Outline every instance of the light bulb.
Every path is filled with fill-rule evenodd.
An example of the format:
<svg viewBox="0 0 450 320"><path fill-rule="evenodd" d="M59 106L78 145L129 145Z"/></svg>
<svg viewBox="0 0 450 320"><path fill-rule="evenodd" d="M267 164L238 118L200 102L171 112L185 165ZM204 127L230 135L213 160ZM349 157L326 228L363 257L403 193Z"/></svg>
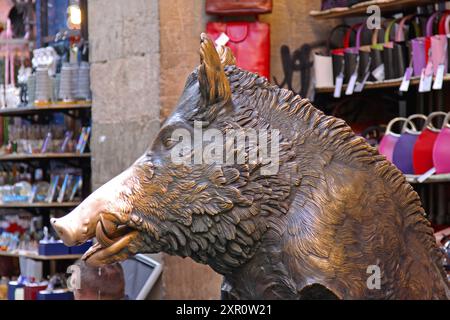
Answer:
<svg viewBox="0 0 450 320"><path fill-rule="evenodd" d="M68 25L70 29L79 29L82 21L82 14L79 5L75 4L74 5L70 5L68 8Z"/></svg>

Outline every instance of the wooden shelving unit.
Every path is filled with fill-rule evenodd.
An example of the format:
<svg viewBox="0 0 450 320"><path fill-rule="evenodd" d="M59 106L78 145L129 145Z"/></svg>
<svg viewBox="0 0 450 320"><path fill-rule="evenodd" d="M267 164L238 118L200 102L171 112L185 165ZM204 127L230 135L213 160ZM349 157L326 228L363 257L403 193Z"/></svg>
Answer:
<svg viewBox="0 0 450 320"><path fill-rule="evenodd" d="M407 181L412 184L427 183L444 183L449 182L450 184L450 174L436 174L438 175L433 175L423 182L419 182L418 179L419 179L421 175L405 175Z"/></svg>
<svg viewBox="0 0 450 320"><path fill-rule="evenodd" d="M36 260L46 261L63 260L74 260L78 259L82 257L82 255L78 254L59 255L53 256L48 256L40 255L33 253L28 253L24 252L19 253L15 253L3 251L0 251L0 256L11 257L24 257Z"/></svg>
<svg viewBox="0 0 450 320"><path fill-rule="evenodd" d="M79 103L70 103L52 104L28 107L6 108L0 110L0 116L4 117L9 116L24 116L37 114L41 113L58 112L65 112L81 110L82 111L91 111L91 102L81 102Z"/></svg>
<svg viewBox="0 0 450 320"><path fill-rule="evenodd" d="M0 204L0 209L27 208L31 209L35 208L39 209L40 208L70 208L78 206L80 202L75 201L73 202L67 202L57 203L59 202L45 203L42 202L38 203L8 203Z"/></svg>
<svg viewBox="0 0 450 320"><path fill-rule="evenodd" d="M25 161L40 160L63 159L89 159L92 155L89 153L82 153L84 154L76 153L46 153L24 154L19 154L8 154L0 156L0 162L5 161Z"/></svg>
<svg viewBox="0 0 450 320"><path fill-rule="evenodd" d="M394 80L389 80L381 82L370 82L366 83L363 90L383 89L394 88L399 89L403 79L396 79ZM314 90L318 93L333 93L335 88L334 87L327 87L317 88ZM418 86L420 82L420 78L415 77L410 79L410 88ZM444 83L450 82L450 74L444 75ZM344 85L342 89L342 96L344 96L347 85Z"/></svg>
<svg viewBox="0 0 450 320"><path fill-rule="evenodd" d="M317 19L330 19L341 18L366 15L367 9L370 5L377 5L380 9L382 14L387 15L385 14L393 13L410 9L413 10L417 7L422 6L433 4L438 2L441 0L377 0L373 1L368 1L361 3L355 5L349 8L334 8L329 10L323 11L317 11L315 10L310 12L310 16L311 16Z"/></svg>

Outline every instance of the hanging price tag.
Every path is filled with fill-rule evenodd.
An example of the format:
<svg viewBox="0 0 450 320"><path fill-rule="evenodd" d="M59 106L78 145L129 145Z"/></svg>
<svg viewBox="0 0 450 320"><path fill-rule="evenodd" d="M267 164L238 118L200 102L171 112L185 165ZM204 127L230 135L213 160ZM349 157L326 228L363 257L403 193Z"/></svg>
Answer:
<svg viewBox="0 0 450 320"><path fill-rule="evenodd" d="M338 75L335 80L335 88L333 96L335 98L339 98L341 97L341 93L344 79L344 77L343 73L342 73Z"/></svg>
<svg viewBox="0 0 450 320"><path fill-rule="evenodd" d="M352 95L354 91L356 83L357 77L357 72L353 73L349 80L345 94L348 95Z"/></svg>
<svg viewBox="0 0 450 320"><path fill-rule="evenodd" d="M411 79L413 73L413 69L412 67L408 67L405 72L401 85L399 90L403 92L407 92L409 88L410 83L410 79Z"/></svg>
<svg viewBox="0 0 450 320"><path fill-rule="evenodd" d="M384 64L382 64L380 65L372 71L372 74L377 81L384 81L385 77L385 68Z"/></svg>
<svg viewBox="0 0 450 320"><path fill-rule="evenodd" d="M441 90L443 86L443 81L445 70L445 66L444 64L440 64L438 67L435 79L433 85L433 90Z"/></svg>
<svg viewBox="0 0 450 320"><path fill-rule="evenodd" d="M433 166L433 168L429 170L423 174L417 179L419 183L423 183L424 182L430 177L437 172L436 171L436 170Z"/></svg>
<svg viewBox="0 0 450 320"><path fill-rule="evenodd" d="M361 82L357 82L356 86L354 90L354 92L362 92L363 89L370 75L370 71L369 73L366 73L362 81Z"/></svg>
<svg viewBox="0 0 450 320"><path fill-rule="evenodd" d="M219 36L215 41L216 46L225 46L228 42L230 38L224 33L222 32Z"/></svg>
<svg viewBox="0 0 450 320"><path fill-rule="evenodd" d="M427 92L431 91L432 83L432 74L433 76L432 69L432 65L431 63L427 63L429 64L422 70L421 75L419 87L419 92L424 93L422 92Z"/></svg>

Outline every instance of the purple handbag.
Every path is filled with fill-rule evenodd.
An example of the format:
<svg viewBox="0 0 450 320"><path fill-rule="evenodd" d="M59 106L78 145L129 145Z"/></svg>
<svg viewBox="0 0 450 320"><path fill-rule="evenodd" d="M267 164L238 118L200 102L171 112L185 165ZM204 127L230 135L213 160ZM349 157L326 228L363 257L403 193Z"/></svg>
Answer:
<svg viewBox="0 0 450 320"><path fill-rule="evenodd" d="M393 163L400 170L405 174L414 174L413 159L413 152L415 144L421 132L422 131L415 130L415 127L411 125L413 119L423 119L424 121L428 120L426 116L421 114L416 114L409 117L405 123L402 129L402 133L395 146L393 154ZM408 129L408 123L412 127Z"/></svg>
<svg viewBox="0 0 450 320"><path fill-rule="evenodd" d="M425 47L425 38L421 37L411 40L412 50L413 68L414 72L414 76L420 76L422 71L426 66Z"/></svg>
<svg viewBox="0 0 450 320"><path fill-rule="evenodd" d="M427 63L428 59L427 54L427 43L432 35L432 29L434 20L439 14L439 12L434 12L428 19L426 25L426 37L419 37L411 40L414 76L421 76L422 70L426 68Z"/></svg>

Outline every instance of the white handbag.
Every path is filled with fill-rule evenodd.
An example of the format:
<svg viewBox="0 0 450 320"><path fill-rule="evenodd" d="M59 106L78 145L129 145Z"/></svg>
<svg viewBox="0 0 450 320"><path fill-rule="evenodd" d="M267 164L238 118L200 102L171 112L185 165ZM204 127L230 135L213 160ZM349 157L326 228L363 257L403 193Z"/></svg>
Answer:
<svg viewBox="0 0 450 320"><path fill-rule="evenodd" d="M314 64L315 86L316 88L333 87L333 71L332 56L325 56L315 53L314 56Z"/></svg>

